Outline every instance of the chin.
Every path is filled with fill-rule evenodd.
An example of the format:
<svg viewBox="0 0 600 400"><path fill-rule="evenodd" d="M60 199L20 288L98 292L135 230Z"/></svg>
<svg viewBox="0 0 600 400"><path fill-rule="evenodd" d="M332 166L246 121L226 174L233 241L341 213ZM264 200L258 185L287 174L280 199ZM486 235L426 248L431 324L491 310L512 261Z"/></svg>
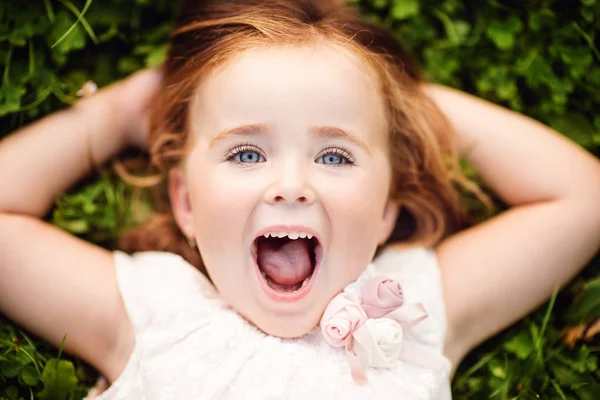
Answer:
<svg viewBox="0 0 600 400"><path fill-rule="evenodd" d="M265 316L258 321L249 320L263 332L269 335L286 339L298 338L304 336L318 326L320 319L320 315L315 317L310 317L306 313L305 315L292 317L290 316L277 315Z"/></svg>

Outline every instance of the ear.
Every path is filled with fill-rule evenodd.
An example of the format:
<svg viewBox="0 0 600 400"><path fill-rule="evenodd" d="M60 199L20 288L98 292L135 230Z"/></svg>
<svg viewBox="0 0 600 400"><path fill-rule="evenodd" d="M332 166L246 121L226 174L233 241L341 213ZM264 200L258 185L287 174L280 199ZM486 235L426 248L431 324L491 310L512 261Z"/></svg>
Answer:
<svg viewBox="0 0 600 400"><path fill-rule="evenodd" d="M388 239L392 233L395 227L399 213L400 207L399 203L398 203L389 199L385 206L383 215L380 227L380 234L378 240L378 245L383 245Z"/></svg>
<svg viewBox="0 0 600 400"><path fill-rule="evenodd" d="M195 234L193 221L193 217L189 195L189 193L183 172L178 166L169 172L169 195L172 208L175 219L179 227L185 236L189 238L194 238Z"/></svg>

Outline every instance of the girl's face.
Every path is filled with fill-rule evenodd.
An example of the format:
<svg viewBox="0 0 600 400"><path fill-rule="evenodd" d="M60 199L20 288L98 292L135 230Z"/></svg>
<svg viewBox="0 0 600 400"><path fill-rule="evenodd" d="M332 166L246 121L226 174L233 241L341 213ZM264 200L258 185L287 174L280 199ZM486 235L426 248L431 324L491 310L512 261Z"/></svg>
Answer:
<svg viewBox="0 0 600 400"><path fill-rule="evenodd" d="M346 51L330 46L260 48L242 54L204 80L191 104L189 124L191 129L189 153L181 168L173 171L171 177L171 195L176 218L185 235L195 238L207 271L224 300L263 331L281 337L301 336L316 326L329 300L358 277L372 259L377 246L385 241L393 229L398 206L388 201L391 171L387 148L388 127L381 95L364 65Z"/></svg>

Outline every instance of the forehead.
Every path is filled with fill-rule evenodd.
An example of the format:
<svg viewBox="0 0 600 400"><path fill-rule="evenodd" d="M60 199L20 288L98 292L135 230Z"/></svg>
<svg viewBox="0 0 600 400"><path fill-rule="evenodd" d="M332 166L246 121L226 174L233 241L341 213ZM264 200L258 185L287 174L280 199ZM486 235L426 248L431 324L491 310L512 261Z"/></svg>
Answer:
<svg viewBox="0 0 600 400"><path fill-rule="evenodd" d="M193 125L202 125L202 132L209 132L215 135L220 131L245 124L265 123L283 129L305 129L311 126L334 126L350 130L370 141L381 141L387 131L384 104L374 76L364 63L345 49L328 45L315 45L300 47L273 47L256 49L240 54L224 66L213 71L200 85L193 103L191 117Z"/></svg>

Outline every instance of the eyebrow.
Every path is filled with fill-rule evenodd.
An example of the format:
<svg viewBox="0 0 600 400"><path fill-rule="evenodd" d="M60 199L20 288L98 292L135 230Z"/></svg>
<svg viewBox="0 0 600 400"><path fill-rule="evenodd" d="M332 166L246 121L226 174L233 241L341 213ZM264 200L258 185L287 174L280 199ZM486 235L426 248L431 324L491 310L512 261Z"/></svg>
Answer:
<svg viewBox="0 0 600 400"><path fill-rule="evenodd" d="M211 141L209 147L213 147L217 142L228 138L232 136L257 136L266 135L269 130L269 126L266 124L252 124L248 125L245 125L226 130L220 133L214 138Z"/></svg>
<svg viewBox="0 0 600 400"><path fill-rule="evenodd" d="M328 126L319 127L313 128L313 135L321 138L336 139L342 139L347 140L351 142L360 147L369 154L371 154L369 147L361 140L351 133L344 130L340 128Z"/></svg>
<svg viewBox="0 0 600 400"><path fill-rule="evenodd" d="M321 126L310 129L313 136L325 139L340 139L347 140L364 149L368 154L372 154L369 148L365 143L349 132L340 128L329 126ZM268 134L270 128L268 124L261 123L257 124L253 124L245 125L225 130L212 139L209 146L212 147L219 141L223 140L232 136L260 136Z"/></svg>

